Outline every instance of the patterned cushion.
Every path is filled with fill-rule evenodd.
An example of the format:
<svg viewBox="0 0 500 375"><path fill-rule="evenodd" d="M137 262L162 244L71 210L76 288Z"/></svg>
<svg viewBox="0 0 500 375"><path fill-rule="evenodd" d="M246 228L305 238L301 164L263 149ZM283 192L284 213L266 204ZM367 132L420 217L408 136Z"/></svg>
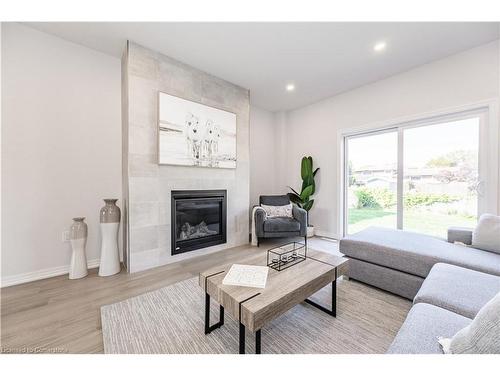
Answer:
<svg viewBox="0 0 500 375"><path fill-rule="evenodd" d="M292 212L292 205L291 203L286 205L280 206L274 206L266 205L262 204L261 206L265 211L268 218L281 217L293 217Z"/></svg>
<svg viewBox="0 0 500 375"><path fill-rule="evenodd" d="M500 254L500 216L497 216L489 214L482 214L472 235L472 245L473 247L493 252Z"/></svg>
<svg viewBox="0 0 500 375"><path fill-rule="evenodd" d="M456 333L451 339L445 338L440 338L439 342L446 354L500 354L500 292L495 297L486 304L478 313L471 323Z"/></svg>

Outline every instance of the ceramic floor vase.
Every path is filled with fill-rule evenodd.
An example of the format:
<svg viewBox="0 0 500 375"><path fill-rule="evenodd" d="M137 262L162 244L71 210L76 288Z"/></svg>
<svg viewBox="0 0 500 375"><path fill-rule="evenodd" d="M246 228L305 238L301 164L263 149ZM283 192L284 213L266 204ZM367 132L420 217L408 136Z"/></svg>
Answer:
<svg viewBox="0 0 500 375"><path fill-rule="evenodd" d="M86 252L86 246L88 230L83 217L73 218L73 223L70 228L70 241L72 248L72 252L70 264L69 279L77 279L82 278L88 275Z"/></svg>
<svg viewBox="0 0 500 375"><path fill-rule="evenodd" d="M118 241L118 235L121 212L118 206L116 205L117 199L104 199L105 205L100 211L100 223L102 240L101 245L101 253L99 271L99 276L109 276L119 273L121 269L120 264Z"/></svg>

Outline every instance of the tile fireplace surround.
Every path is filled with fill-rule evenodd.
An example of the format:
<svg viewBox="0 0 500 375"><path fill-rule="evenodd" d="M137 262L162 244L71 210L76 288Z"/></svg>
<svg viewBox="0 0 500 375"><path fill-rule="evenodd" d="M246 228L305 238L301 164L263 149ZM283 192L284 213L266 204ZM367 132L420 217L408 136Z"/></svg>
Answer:
<svg viewBox="0 0 500 375"><path fill-rule="evenodd" d="M124 257L130 273L248 243L249 217L249 91L174 60L166 56L130 42L122 59L123 180L124 201ZM237 117L237 169L223 169L157 165L157 108L159 91L236 113ZM171 255L171 190L227 190L227 243L181 254Z"/></svg>

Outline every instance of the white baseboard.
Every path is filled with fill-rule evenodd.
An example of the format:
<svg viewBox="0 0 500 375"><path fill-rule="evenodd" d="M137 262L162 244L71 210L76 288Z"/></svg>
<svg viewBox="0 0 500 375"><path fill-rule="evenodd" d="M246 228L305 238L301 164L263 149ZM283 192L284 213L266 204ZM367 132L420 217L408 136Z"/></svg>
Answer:
<svg viewBox="0 0 500 375"><path fill-rule="evenodd" d="M319 230L315 230L315 235L319 237L327 237L332 239L339 240L340 238L340 236L336 233L332 233L324 231Z"/></svg>
<svg viewBox="0 0 500 375"><path fill-rule="evenodd" d="M1 288L25 283L29 282L67 274L69 273L69 264L64 266L54 267L26 273L15 275L10 276L2 277L1 284ZM100 259L92 259L87 262L89 269L93 268L97 268L99 265Z"/></svg>

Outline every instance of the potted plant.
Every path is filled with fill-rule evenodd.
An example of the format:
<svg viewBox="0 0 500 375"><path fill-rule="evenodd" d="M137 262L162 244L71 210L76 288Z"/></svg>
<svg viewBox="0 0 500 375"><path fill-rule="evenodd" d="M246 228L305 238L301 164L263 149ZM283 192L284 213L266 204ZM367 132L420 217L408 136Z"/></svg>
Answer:
<svg viewBox="0 0 500 375"><path fill-rule="evenodd" d="M307 237L312 237L314 234L314 228L309 222L309 212L314 204L314 199L310 199L315 192L315 177L320 168L313 169L313 160L311 156L303 156L301 163L301 170L302 186L300 194L295 190L289 186L290 190L293 190L288 195L291 201L296 204L300 207L307 211Z"/></svg>

